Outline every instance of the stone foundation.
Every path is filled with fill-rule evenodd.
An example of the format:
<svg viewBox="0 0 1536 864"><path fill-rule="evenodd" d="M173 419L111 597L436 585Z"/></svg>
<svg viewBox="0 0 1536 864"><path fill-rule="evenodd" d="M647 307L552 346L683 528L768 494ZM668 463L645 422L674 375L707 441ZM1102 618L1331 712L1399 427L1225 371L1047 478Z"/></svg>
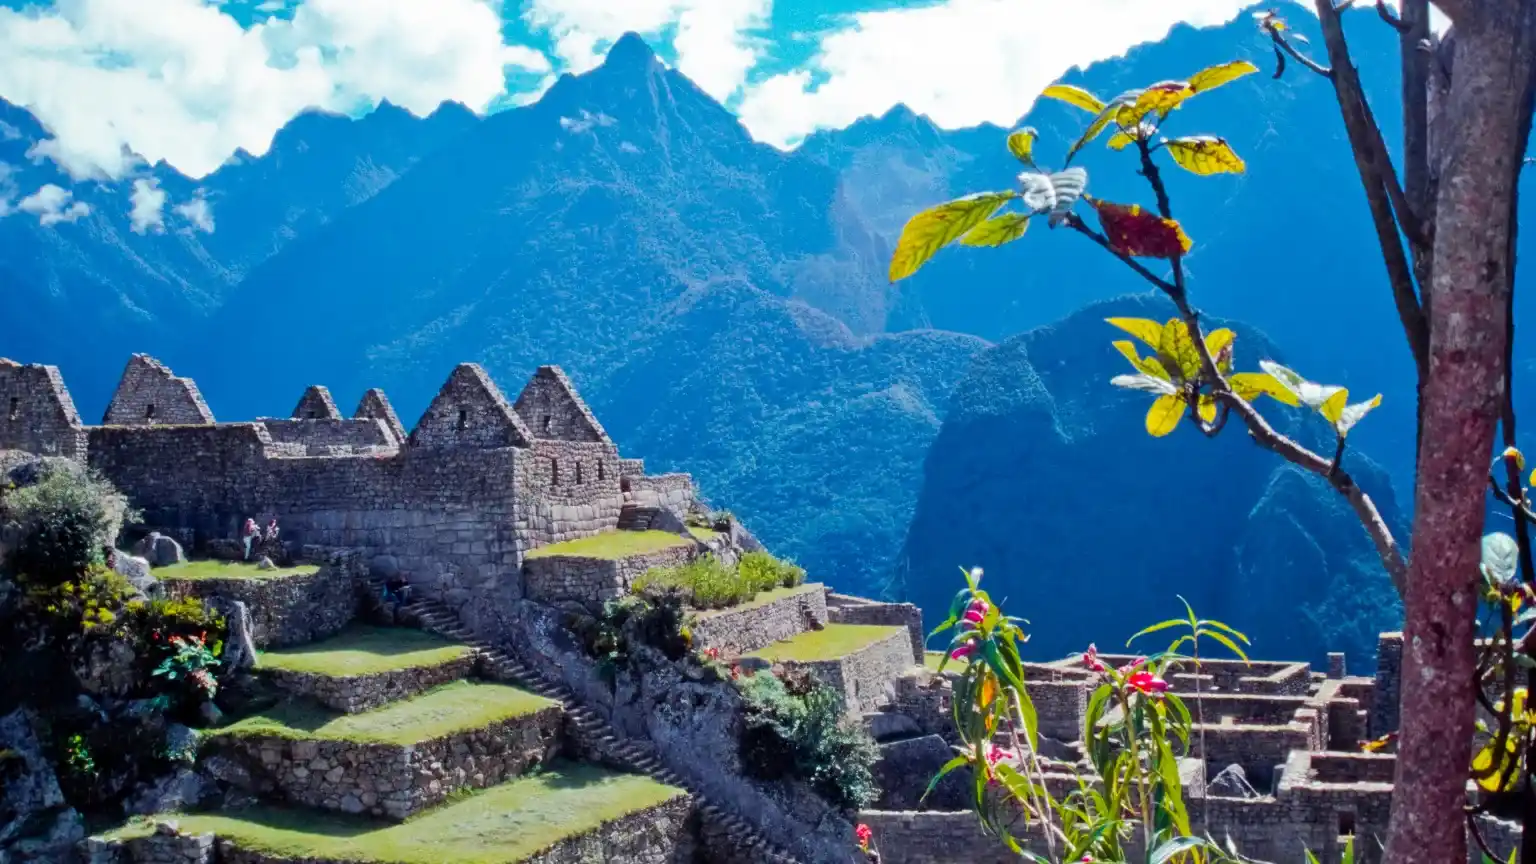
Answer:
<svg viewBox="0 0 1536 864"><path fill-rule="evenodd" d="M826 603L831 622L839 623L893 626L907 627L911 640L914 663L924 663L926 633L923 629L922 612L916 605L909 603L885 603L848 595L839 594L828 591Z"/></svg>
<svg viewBox="0 0 1536 864"><path fill-rule="evenodd" d="M311 698L333 710L345 713L360 713L411 697L442 684L468 677L475 667L476 659L472 653L443 664L416 667L358 676L337 676L272 668L258 669L259 674L287 693Z"/></svg>
<svg viewBox="0 0 1536 864"><path fill-rule="evenodd" d="M841 693L850 712L856 714L873 711L894 700L895 692L893 681L913 666L910 654L910 643L904 631L894 631L869 645L841 658L826 661L798 662L791 664L810 669L821 680Z"/></svg>
<svg viewBox="0 0 1536 864"><path fill-rule="evenodd" d="M259 648L267 648L306 644L332 636L353 620L358 610L358 589L351 572L346 566L334 563L322 566L315 574L257 578L164 579L163 584L171 597L196 596L206 601L226 615L234 601L243 602L252 614L252 637Z"/></svg>
<svg viewBox="0 0 1536 864"><path fill-rule="evenodd" d="M562 708L553 706L533 713L496 722L488 726L410 745L324 740L300 740L268 735L221 735L212 740L217 749L247 766L253 777L263 777L272 790L298 804L351 813L364 813L399 820L439 803L458 788L487 788L518 776L553 757L559 751Z"/></svg>
<svg viewBox="0 0 1536 864"><path fill-rule="evenodd" d="M766 603L746 608L733 608L700 613L692 629L696 645L702 648L715 648L724 656L728 657L756 650L811 629L809 621L825 622L828 618L823 585L803 585L793 593Z"/></svg>
<svg viewBox="0 0 1536 864"><path fill-rule="evenodd" d="M530 558L525 562L523 571L525 594L528 599L542 603L577 602L597 614L606 601L627 595L635 579L651 568L677 566L692 558L698 548L691 543L616 560L576 556L555 555Z"/></svg>

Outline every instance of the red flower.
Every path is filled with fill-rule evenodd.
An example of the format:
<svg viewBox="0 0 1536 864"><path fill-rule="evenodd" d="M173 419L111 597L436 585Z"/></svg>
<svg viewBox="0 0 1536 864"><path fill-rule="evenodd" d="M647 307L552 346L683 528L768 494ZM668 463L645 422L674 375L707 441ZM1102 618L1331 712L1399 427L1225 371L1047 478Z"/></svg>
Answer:
<svg viewBox="0 0 1536 864"><path fill-rule="evenodd" d="M872 830L865 824L860 823L856 828L856 836L861 850L867 851L872 838Z"/></svg>
<svg viewBox="0 0 1536 864"><path fill-rule="evenodd" d="M1127 684L1145 695L1160 696L1168 690L1169 686L1165 680L1146 671L1138 671L1127 677Z"/></svg>
<svg viewBox="0 0 1536 864"><path fill-rule="evenodd" d="M1083 660L1085 665L1090 671L1097 672L1104 672L1107 668L1103 662L1098 659L1096 645L1091 643L1087 650L1083 653Z"/></svg>
<svg viewBox="0 0 1536 864"><path fill-rule="evenodd" d="M711 647L706 650L705 655L709 660L716 660L719 656L719 650L715 647Z"/></svg>
<svg viewBox="0 0 1536 864"><path fill-rule="evenodd" d="M998 746L994 744L989 744L987 755L988 764L994 766L1000 761L1004 759L1013 759L1017 758L1017 754L1013 751Z"/></svg>
<svg viewBox="0 0 1536 864"><path fill-rule="evenodd" d="M962 617L961 628L965 630L971 630L978 627L989 611L989 604L985 599L977 598L968 606Z"/></svg>
<svg viewBox="0 0 1536 864"><path fill-rule="evenodd" d="M1147 662L1146 657L1141 656L1120 667L1118 670L1121 675L1128 675Z"/></svg>

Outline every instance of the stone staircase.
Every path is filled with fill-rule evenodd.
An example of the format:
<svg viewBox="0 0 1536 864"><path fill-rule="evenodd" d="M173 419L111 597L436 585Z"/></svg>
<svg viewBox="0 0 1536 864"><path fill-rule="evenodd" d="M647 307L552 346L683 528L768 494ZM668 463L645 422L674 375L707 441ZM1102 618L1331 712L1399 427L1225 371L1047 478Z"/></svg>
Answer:
<svg viewBox="0 0 1536 864"><path fill-rule="evenodd" d="M635 531L645 531L650 529L653 522L660 512L658 508L650 507L643 507L630 503L625 503L621 509L617 526L618 530Z"/></svg>
<svg viewBox="0 0 1536 864"><path fill-rule="evenodd" d="M702 814L716 825L737 854L745 856L736 860L766 864L801 864L800 860L765 836L747 820L720 807L688 780L667 768L650 747L621 737L600 715L585 706L568 687L547 677L503 650L478 639L464 628L454 611L441 602L419 597L402 608L417 620L423 629L466 644L477 650L487 671L519 686L561 703L579 741L596 752L608 756L661 782L687 790L698 801Z"/></svg>

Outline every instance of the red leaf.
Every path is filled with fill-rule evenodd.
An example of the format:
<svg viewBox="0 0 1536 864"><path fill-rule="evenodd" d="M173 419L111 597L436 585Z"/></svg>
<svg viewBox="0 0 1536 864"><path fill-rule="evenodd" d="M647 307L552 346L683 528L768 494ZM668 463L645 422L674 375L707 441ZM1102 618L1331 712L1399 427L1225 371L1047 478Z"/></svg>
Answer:
<svg viewBox="0 0 1536 864"><path fill-rule="evenodd" d="M1115 250L1123 254L1136 257L1173 258L1186 254L1193 244L1176 221L1163 218L1136 205L1122 205L1095 199L1094 204L1107 237Z"/></svg>

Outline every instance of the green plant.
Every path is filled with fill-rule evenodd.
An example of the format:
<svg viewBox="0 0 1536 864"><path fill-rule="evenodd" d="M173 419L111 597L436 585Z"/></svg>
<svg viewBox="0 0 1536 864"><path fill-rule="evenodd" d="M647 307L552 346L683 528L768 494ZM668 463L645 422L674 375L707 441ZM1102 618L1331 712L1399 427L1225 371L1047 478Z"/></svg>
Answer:
<svg viewBox="0 0 1536 864"><path fill-rule="evenodd" d="M1018 854L1038 864L1084 860L1125 862L1127 839L1139 829L1147 862L1195 864L1241 860L1209 838L1194 834L1183 796L1178 762L1188 751L1191 716L1183 701L1171 692L1164 676L1171 665L1190 659L1171 651L1136 659L1117 668L1102 662L1091 645L1082 660L1098 680L1087 705L1082 737L1095 777L1078 779L1078 788L1057 799L1047 789L1038 752L1037 717L1023 681L1024 668L1017 648L1028 637L1019 625L1028 622L1006 615L979 586L981 571L963 571L967 583L954 597L949 616L931 635L953 632L941 670L949 659L969 661L955 683L952 703L959 743L956 754L929 783L929 793L948 774L967 765L975 778L972 806L985 828ZM1025 850L1011 831L1020 813L1030 822L1045 826L1047 856ZM1219 623L1199 620L1194 632L1229 629ZM1012 749L997 746L1000 734L1012 744Z"/></svg>
<svg viewBox="0 0 1536 864"><path fill-rule="evenodd" d="M167 642L170 653L151 674L157 677L162 677L172 682L183 681L191 684L196 695L204 699L213 699L218 689L218 684L210 670L221 664L207 644L203 634L195 636L171 636Z"/></svg>
<svg viewBox="0 0 1536 864"><path fill-rule="evenodd" d="M43 464L37 483L8 491L0 502L0 521L14 521L20 528L19 538L11 556L11 565L17 573L27 575L34 584L57 585L84 575L92 565L102 564L104 550L113 544L119 526L124 518L131 518L124 497L98 475L72 463L52 461Z"/></svg>
<svg viewBox="0 0 1536 864"><path fill-rule="evenodd" d="M862 728L848 718L841 695L800 670L784 670L780 675L764 672L736 677L736 684L747 707L746 724L740 746L744 766L750 776L766 780L794 777L806 782L817 794L843 810L857 810L874 801L878 794L871 769L879 754L874 742Z"/></svg>
<svg viewBox="0 0 1536 864"><path fill-rule="evenodd" d="M803 584L806 575L804 570L791 562L781 560L764 551L756 551L742 555L738 564L738 569L744 581L757 591L765 591L780 587L791 588Z"/></svg>
<svg viewBox="0 0 1536 864"><path fill-rule="evenodd" d="M74 734L67 737L64 763L70 774L79 777L87 777L94 778L97 773L97 765L84 736L80 734Z"/></svg>

